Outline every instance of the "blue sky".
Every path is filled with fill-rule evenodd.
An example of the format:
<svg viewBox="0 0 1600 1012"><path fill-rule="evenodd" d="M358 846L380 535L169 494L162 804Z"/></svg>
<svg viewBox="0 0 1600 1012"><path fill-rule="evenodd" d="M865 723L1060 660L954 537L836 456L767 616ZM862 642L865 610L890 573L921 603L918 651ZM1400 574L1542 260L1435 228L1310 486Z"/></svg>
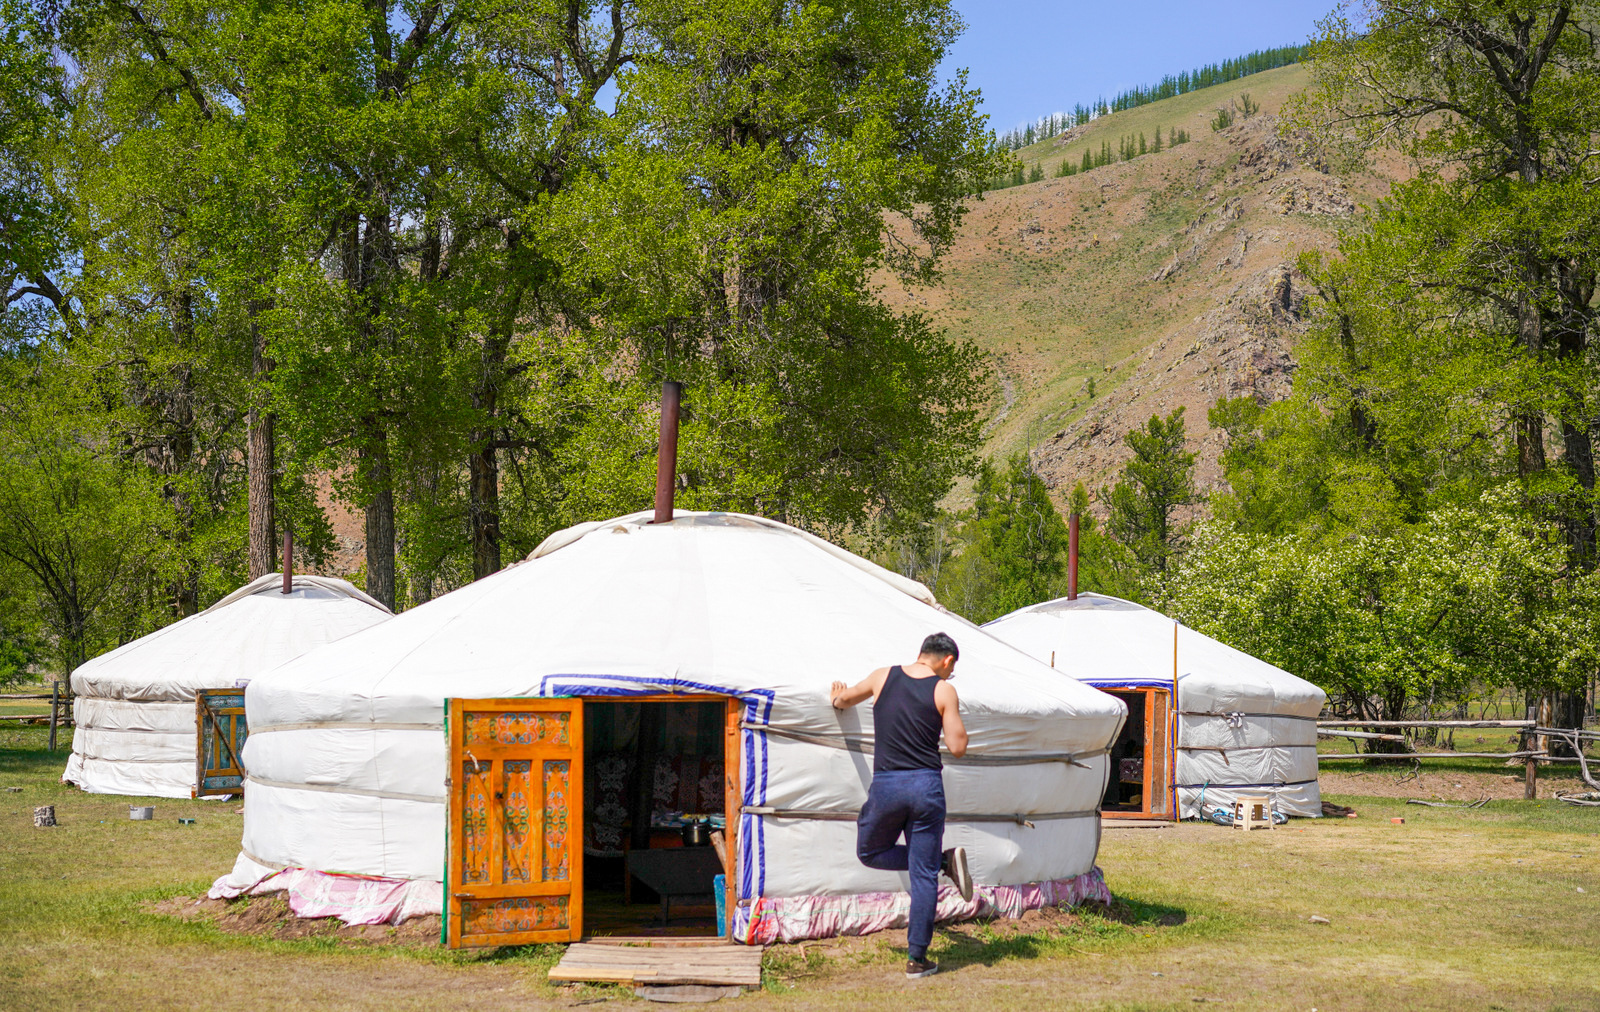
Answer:
<svg viewBox="0 0 1600 1012"><path fill-rule="evenodd" d="M1162 76L1260 49L1306 41L1316 22L1332 9L1336 0L1248 0L1212 3L1177 0L1149 0L1091 3L1038 0L954 0L968 27L946 58L945 71L968 67L970 83L982 91L990 127L1000 133L1025 121L1134 86L1157 82Z"/></svg>

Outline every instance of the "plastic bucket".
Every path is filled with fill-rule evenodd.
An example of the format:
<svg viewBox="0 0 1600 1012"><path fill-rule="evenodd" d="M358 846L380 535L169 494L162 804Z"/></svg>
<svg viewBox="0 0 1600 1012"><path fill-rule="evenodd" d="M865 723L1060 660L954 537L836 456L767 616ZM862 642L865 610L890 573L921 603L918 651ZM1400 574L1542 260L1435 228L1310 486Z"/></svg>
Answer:
<svg viewBox="0 0 1600 1012"><path fill-rule="evenodd" d="M725 875L716 875L713 881L716 910L717 930L720 936L727 936L726 919L726 904Z"/></svg>
<svg viewBox="0 0 1600 1012"><path fill-rule="evenodd" d="M130 806L129 811L129 819L136 820L144 821L153 820L155 810L153 806Z"/></svg>

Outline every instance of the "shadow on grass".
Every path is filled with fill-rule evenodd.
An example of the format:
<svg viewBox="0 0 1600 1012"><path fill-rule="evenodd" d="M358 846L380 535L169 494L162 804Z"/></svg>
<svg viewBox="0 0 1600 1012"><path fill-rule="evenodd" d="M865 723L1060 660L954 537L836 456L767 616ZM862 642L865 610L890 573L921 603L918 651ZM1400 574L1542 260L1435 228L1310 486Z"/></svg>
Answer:
<svg viewBox="0 0 1600 1012"><path fill-rule="evenodd" d="M1073 952L1090 956L1130 943L1157 937L1157 931L1181 927L1189 922L1189 913L1182 907L1117 896L1109 906L1088 903L1075 909L1068 919L1033 930L1018 929L1013 922L1001 920L980 923L964 930L961 926L950 926L937 931L944 944L938 946L938 957L952 969L973 965L991 966L1008 959L1030 959Z"/></svg>

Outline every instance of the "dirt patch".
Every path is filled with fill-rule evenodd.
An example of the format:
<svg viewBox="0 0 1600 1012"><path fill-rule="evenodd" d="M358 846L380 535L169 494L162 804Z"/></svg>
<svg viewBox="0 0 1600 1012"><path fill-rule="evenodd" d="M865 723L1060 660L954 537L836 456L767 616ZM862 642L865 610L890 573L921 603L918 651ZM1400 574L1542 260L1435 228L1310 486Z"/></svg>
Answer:
<svg viewBox="0 0 1600 1012"><path fill-rule="evenodd" d="M186 920L210 922L223 931L233 934L258 936L284 940L324 938L359 946L395 946L418 947L437 946L442 920L436 915L412 918L399 925L347 925L335 918L303 918L294 914L283 896L274 894L233 900L185 897L175 897L146 905L147 912Z"/></svg>
<svg viewBox="0 0 1600 1012"><path fill-rule="evenodd" d="M1513 770L1509 766L1504 773L1484 772L1430 771L1425 762L1418 772L1400 763L1385 763L1372 769L1332 771L1325 767L1319 773L1320 790L1326 795L1351 795L1458 802L1468 802L1486 798L1493 800L1519 800L1524 798L1524 781L1520 764ZM1547 766L1539 770L1537 792L1538 798L1551 798L1557 790L1576 790L1582 783L1574 776Z"/></svg>

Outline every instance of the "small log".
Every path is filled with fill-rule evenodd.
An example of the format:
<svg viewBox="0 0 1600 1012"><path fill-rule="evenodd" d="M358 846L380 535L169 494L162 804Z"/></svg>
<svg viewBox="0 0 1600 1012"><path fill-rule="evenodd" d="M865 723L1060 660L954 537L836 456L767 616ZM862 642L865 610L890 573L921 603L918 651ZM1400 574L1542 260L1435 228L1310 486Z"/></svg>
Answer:
<svg viewBox="0 0 1600 1012"><path fill-rule="evenodd" d="M58 826L57 824L54 805L47 805L34 808L33 813L33 825L37 828L46 828Z"/></svg>
<svg viewBox="0 0 1600 1012"><path fill-rule="evenodd" d="M1319 728L1317 732L1318 737L1333 737L1385 741L1401 743L1406 743L1407 739L1402 735L1353 731L1325 730Z"/></svg>
<svg viewBox="0 0 1600 1012"><path fill-rule="evenodd" d="M1537 723L1532 720L1484 720L1480 721L1466 720L1394 720L1328 719L1316 721L1318 727L1330 726L1334 727L1345 726L1406 728L1507 728L1516 729L1533 727Z"/></svg>
<svg viewBox="0 0 1600 1012"><path fill-rule="evenodd" d="M1491 758L1511 760L1529 758L1544 759L1546 755L1543 751L1520 751L1512 753L1471 752L1409 753L1327 753L1318 755L1318 761L1361 759L1368 760L1403 760L1465 758Z"/></svg>

